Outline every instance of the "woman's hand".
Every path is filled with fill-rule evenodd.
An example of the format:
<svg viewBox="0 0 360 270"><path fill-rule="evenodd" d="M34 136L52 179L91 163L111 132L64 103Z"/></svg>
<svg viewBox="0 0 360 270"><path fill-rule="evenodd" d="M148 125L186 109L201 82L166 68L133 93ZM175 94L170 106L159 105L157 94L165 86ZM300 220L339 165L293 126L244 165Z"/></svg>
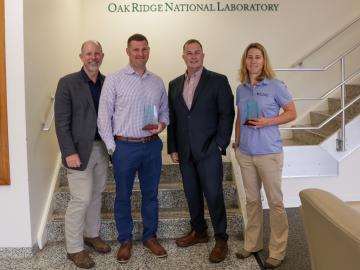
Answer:
<svg viewBox="0 0 360 270"><path fill-rule="evenodd" d="M259 118L254 118L249 120L248 123L249 123L249 127L258 128L260 128L271 125L272 123L271 124L271 119L269 118L261 117L257 117Z"/></svg>

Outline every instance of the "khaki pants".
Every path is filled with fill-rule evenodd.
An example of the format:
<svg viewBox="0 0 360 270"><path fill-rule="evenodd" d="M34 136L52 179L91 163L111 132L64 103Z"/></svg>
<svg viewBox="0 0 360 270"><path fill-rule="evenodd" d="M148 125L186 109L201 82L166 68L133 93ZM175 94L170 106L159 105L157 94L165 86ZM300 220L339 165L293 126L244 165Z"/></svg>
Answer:
<svg viewBox="0 0 360 270"><path fill-rule="evenodd" d="M236 152L236 157L240 166L246 195L246 205L248 221L245 231L245 238L244 249L250 252L255 252L263 249L263 215L260 191L262 183L266 194L270 210L270 228L269 257L280 260L284 259L286 252L288 233L288 222L286 212L283 203L283 197L281 189L281 181L283 162L283 153L254 156L250 156L242 153L237 149Z"/></svg>
<svg viewBox="0 0 360 270"><path fill-rule="evenodd" d="M67 169L67 175L71 197L65 216L65 233L66 249L68 253L75 253L83 250L83 237L95 237L99 236L100 225L101 201L101 195L105 187L106 180L108 176L108 155L104 143L100 141L96 141L95 140L87 167L84 171L80 171L69 169Z"/></svg>

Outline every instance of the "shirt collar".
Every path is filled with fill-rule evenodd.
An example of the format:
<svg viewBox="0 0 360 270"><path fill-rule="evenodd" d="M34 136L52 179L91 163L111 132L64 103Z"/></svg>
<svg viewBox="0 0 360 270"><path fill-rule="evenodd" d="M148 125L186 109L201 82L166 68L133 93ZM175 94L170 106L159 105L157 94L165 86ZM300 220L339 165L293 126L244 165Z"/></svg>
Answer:
<svg viewBox="0 0 360 270"><path fill-rule="evenodd" d="M204 68L202 66L202 68L193 74L193 77L197 78L199 75L200 77ZM185 74L185 78L188 79L188 74L186 70Z"/></svg>
<svg viewBox="0 0 360 270"><path fill-rule="evenodd" d="M139 75L131 66L130 64L126 66L125 69L125 73L129 75ZM143 75L142 76L142 77L150 75L150 72L146 69Z"/></svg>
<svg viewBox="0 0 360 270"><path fill-rule="evenodd" d="M93 82L86 73L83 67L82 66L80 73L82 77L85 82ZM98 81L102 82L102 75L99 71L96 82L98 82Z"/></svg>
<svg viewBox="0 0 360 270"><path fill-rule="evenodd" d="M264 78L264 79L256 83L256 86L267 85L270 83L270 80L266 78ZM252 84L251 86L250 82L246 81L248 82L244 82L243 84L248 87L251 88L252 88Z"/></svg>

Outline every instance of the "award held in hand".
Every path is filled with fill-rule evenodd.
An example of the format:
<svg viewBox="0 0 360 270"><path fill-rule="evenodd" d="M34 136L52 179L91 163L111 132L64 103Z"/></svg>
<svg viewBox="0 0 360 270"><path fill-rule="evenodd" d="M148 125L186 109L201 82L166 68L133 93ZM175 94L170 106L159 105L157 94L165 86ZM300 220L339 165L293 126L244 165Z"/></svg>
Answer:
<svg viewBox="0 0 360 270"><path fill-rule="evenodd" d="M252 119L259 117L259 112L258 103L255 101L257 100L249 99L246 103L246 120L244 124L247 125L252 126L252 124L248 122Z"/></svg>
<svg viewBox="0 0 360 270"><path fill-rule="evenodd" d="M157 109L155 105L150 105L146 107L145 107L144 111L143 122L143 126L142 130L150 130L157 129L158 127L158 114Z"/></svg>

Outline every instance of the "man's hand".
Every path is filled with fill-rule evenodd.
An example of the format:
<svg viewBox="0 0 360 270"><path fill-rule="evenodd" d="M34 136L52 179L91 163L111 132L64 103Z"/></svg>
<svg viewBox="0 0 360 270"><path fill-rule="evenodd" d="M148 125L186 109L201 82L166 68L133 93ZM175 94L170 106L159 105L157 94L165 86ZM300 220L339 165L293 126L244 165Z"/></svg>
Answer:
<svg viewBox="0 0 360 270"><path fill-rule="evenodd" d="M66 157L65 159L66 163L69 168L78 168L82 165L81 164L80 158L78 154L73 154L71 155Z"/></svg>
<svg viewBox="0 0 360 270"><path fill-rule="evenodd" d="M156 123L158 124L158 128L157 129L149 130L152 134L158 134L162 132L165 128L166 127L165 123L161 122Z"/></svg>
<svg viewBox="0 0 360 270"><path fill-rule="evenodd" d="M178 153L176 152L172 153L170 155L171 160L175 163L179 163L179 160Z"/></svg>

